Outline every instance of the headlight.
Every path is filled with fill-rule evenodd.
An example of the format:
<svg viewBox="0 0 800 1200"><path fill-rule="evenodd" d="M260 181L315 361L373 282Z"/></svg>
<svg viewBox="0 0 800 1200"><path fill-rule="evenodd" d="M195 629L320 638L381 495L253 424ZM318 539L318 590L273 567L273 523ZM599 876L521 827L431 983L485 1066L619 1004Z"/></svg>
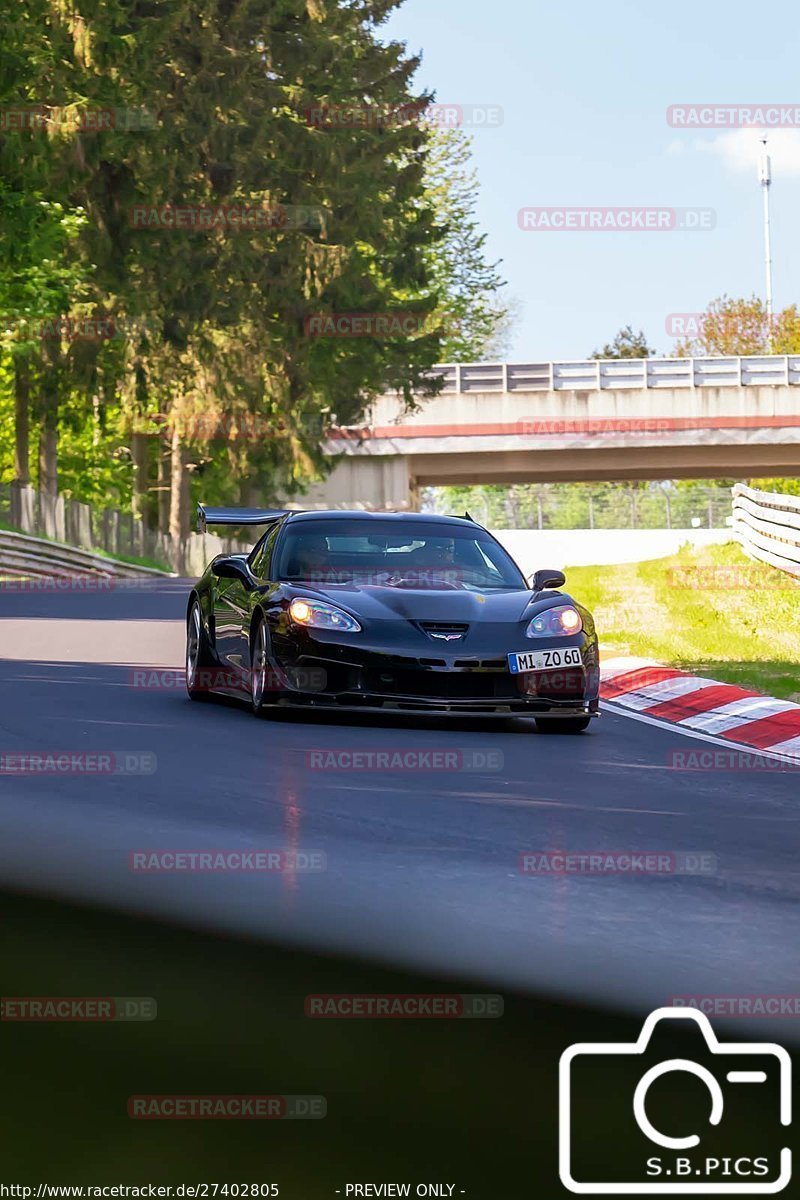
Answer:
<svg viewBox="0 0 800 1200"><path fill-rule="evenodd" d="M345 632L357 632L361 630L359 623L351 616L345 612L333 606L317 600L301 598L294 598L289 607L289 613L292 620L299 625Z"/></svg>
<svg viewBox="0 0 800 1200"><path fill-rule="evenodd" d="M550 608L536 615L530 622L526 630L526 636L533 638L544 636L560 636L580 633L584 626L579 612L573 607L568 605L563 605Z"/></svg>

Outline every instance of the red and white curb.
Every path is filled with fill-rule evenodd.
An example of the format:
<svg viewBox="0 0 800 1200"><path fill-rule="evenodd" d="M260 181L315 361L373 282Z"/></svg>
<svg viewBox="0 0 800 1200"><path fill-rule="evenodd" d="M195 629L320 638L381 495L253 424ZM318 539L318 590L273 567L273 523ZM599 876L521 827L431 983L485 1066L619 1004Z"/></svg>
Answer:
<svg viewBox="0 0 800 1200"><path fill-rule="evenodd" d="M601 699L613 709L622 710L654 723L664 723L708 740L741 746L767 754L800 761L800 705L691 674L647 660L627 657L608 660L601 667Z"/></svg>

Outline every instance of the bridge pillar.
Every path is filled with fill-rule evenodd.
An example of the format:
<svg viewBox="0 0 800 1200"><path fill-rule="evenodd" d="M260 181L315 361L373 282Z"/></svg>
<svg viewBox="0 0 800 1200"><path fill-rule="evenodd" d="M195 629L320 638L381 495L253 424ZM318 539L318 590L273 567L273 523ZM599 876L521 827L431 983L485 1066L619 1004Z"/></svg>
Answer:
<svg viewBox="0 0 800 1200"><path fill-rule="evenodd" d="M407 457L398 455L340 457L325 481L313 485L305 495L292 497L288 502L303 508L380 511L414 509L417 490L410 477Z"/></svg>

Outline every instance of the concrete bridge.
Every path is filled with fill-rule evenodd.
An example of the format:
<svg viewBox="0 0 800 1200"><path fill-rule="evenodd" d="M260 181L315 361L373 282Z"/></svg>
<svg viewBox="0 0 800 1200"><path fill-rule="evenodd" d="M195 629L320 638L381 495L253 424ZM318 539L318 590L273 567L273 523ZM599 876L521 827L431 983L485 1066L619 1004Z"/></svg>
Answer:
<svg viewBox="0 0 800 1200"><path fill-rule="evenodd" d="M420 486L454 484L772 476L800 476L800 357L796 356L599 360L526 364L461 364L435 368L445 378L442 393L409 414L396 394L383 396L371 407L362 426L331 430L325 451L338 459L331 476L302 500L305 506L382 509L415 508Z"/></svg>

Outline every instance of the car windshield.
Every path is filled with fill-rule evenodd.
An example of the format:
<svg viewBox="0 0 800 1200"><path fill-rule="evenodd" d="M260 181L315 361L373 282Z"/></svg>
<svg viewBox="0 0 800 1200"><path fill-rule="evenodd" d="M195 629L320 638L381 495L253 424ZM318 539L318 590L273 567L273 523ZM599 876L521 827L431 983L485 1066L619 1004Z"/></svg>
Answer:
<svg viewBox="0 0 800 1200"><path fill-rule="evenodd" d="M303 521L289 526L282 538L274 573L277 580L313 582L331 584L356 582L362 585L391 586L432 590L525 590L527 586L521 572L503 548L483 530L445 523L412 521L402 524L392 521L335 519L329 522Z"/></svg>

